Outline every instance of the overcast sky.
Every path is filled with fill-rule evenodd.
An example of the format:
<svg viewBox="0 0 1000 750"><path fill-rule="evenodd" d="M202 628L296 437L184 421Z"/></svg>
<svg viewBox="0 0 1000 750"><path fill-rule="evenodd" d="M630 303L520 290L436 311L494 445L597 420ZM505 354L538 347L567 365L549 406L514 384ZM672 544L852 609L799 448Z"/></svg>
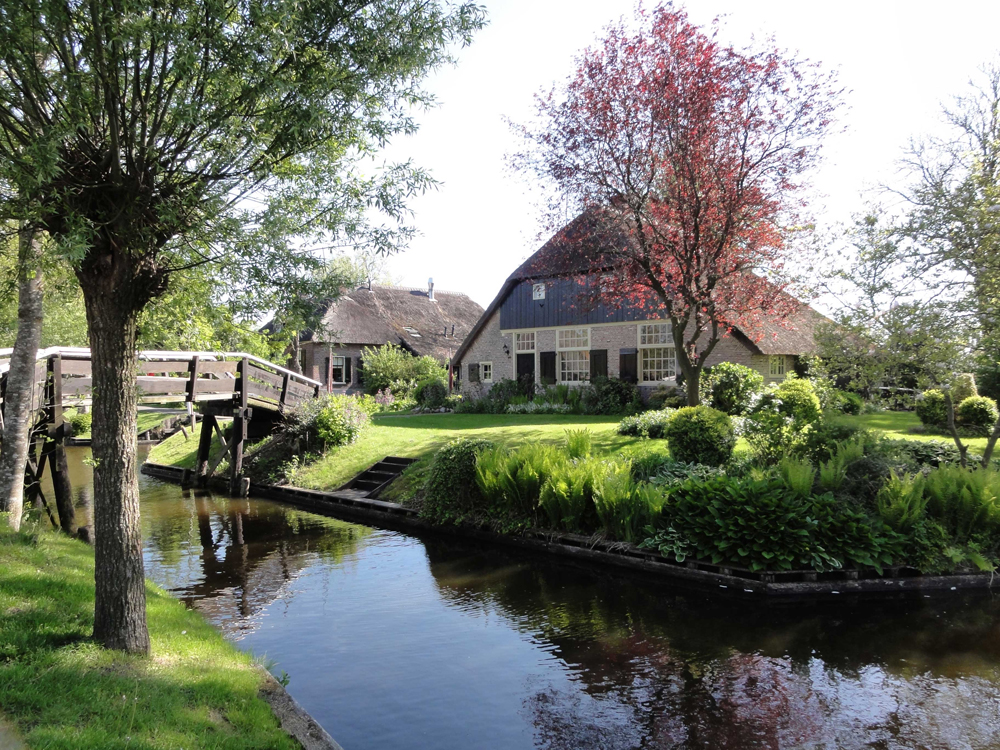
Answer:
<svg viewBox="0 0 1000 750"><path fill-rule="evenodd" d="M422 288L432 276L438 289L462 291L486 307L511 271L538 247L539 217L525 177L509 173L504 156L520 147L502 118L523 122L531 116L534 93L564 80L572 72L574 55L597 40L608 22L632 14L633 2L617 0L485 0L490 23L459 56L458 65L436 73L426 84L439 100L439 107L420 115L421 132L394 144L388 155L394 159L411 157L442 183L439 189L411 202L420 235L403 254L393 258L388 271L396 283ZM828 139L823 166L812 182L825 199L812 205L812 214L825 224L845 220L861 207L864 190L895 180L896 164L911 137L941 130L940 105L962 91L979 66L998 57L1000 46L1000 2L965 0L933 3L843 0L837 3L767 0L703 0L685 5L693 22L707 26L715 16L724 16L720 39L741 47L760 37L773 36L778 45L840 72L840 84L847 89L840 121L848 131Z"/></svg>

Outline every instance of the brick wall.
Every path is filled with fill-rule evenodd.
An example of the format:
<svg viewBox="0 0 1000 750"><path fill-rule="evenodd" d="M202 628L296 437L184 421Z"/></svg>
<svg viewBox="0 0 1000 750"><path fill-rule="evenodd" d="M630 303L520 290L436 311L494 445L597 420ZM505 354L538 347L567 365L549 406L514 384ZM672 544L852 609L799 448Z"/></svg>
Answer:
<svg viewBox="0 0 1000 750"><path fill-rule="evenodd" d="M498 309L489 319L464 355L461 364L460 393L466 397L477 397L487 391L492 384L483 382L475 383L470 381L468 365L491 361L493 368L492 382L514 377L513 334L502 335L500 329L500 314ZM506 344L509 355L503 351Z"/></svg>
<svg viewBox="0 0 1000 750"><path fill-rule="evenodd" d="M468 378L468 365L491 361L493 366L493 382L514 377L515 360L514 356L513 333L501 334L500 316L498 310L489 319L463 357L461 375L460 392L467 397L475 397L487 391L491 383L471 383ZM638 344L636 323L591 327L590 349L606 349L608 353L608 376L617 378L620 374L619 350L623 348L636 348ZM724 361L735 362L752 368L763 374L767 383L782 380L784 376L769 376L769 357L752 353L750 349L734 337L726 337L719 342L707 360L708 367ZM556 351L556 330L536 330L536 361L535 366L536 380L540 375L538 352ZM794 364L794 357L787 357L786 372L791 370ZM654 383L639 384L642 389L647 391L657 387ZM504 344L511 355L503 353Z"/></svg>
<svg viewBox="0 0 1000 750"><path fill-rule="evenodd" d="M309 342L302 345L306 355L306 370L303 374L326 385L327 379L326 358L330 356L351 358L351 383L333 386L332 391L336 393L356 393L362 390L357 372L358 362L364 347L359 345L332 346L332 356L330 345L322 343Z"/></svg>

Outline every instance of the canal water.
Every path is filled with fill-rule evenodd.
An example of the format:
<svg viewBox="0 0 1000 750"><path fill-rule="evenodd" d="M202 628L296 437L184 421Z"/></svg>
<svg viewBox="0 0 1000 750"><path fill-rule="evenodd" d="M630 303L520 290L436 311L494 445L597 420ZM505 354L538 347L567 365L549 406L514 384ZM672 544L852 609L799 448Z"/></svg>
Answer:
<svg viewBox="0 0 1000 750"><path fill-rule="evenodd" d="M209 619L239 646L264 658L275 675L288 674L290 693L348 750L560 748L1000 748L1000 601L986 594L879 604L841 601L833 606L777 607L729 601L472 545L356 525L265 500L233 500L141 478L146 574ZM89 473L83 449L73 449L71 470L82 514L90 502Z"/></svg>

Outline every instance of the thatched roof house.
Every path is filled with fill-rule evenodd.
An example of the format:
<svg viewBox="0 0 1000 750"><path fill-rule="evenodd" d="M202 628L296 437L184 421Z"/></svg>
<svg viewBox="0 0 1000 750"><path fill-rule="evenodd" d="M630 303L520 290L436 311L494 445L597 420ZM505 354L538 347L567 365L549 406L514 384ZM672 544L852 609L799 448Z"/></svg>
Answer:
<svg viewBox="0 0 1000 750"><path fill-rule="evenodd" d="M608 247L623 240L612 231L604 229L596 212L584 212L521 264L509 277L453 357L453 367L463 392L478 393L504 378L531 378L540 383L581 383L599 375L618 377L652 388L661 383L674 384L677 373L676 358L668 322L641 306L581 305L581 293L599 283L600 273L616 262L605 253ZM796 366L798 357L818 352L814 336L819 325L831 322L813 308L776 289L789 313L785 317L761 320L753 332L733 329L714 350L707 362L734 361L759 370L768 381L781 379Z"/></svg>
<svg viewBox="0 0 1000 750"><path fill-rule="evenodd" d="M465 294L434 289L432 281L426 289L377 285L348 292L329 304L316 331L305 333L301 339L300 363L304 374L327 384L333 390L350 390L360 385L359 372L362 348L381 346L389 343L401 346L417 356L432 356L443 364L448 363L483 312L483 308Z"/></svg>

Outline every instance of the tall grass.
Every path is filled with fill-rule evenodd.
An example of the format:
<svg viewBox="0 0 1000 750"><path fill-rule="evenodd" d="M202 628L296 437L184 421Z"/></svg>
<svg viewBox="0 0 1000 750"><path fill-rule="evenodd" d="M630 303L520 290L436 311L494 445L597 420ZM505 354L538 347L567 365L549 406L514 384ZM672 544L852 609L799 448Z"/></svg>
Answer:
<svg viewBox="0 0 1000 750"><path fill-rule="evenodd" d="M590 455L592 447L592 434L590 430L586 428L579 429L566 429L567 449L570 458L575 459L584 458Z"/></svg>
<svg viewBox="0 0 1000 750"><path fill-rule="evenodd" d="M645 535L645 528L651 525L665 502L665 495L660 489L652 485L636 483L632 477L630 464L626 462L621 464L611 464L601 480L595 484L594 495L594 505L604 531L611 538L633 543L640 541Z"/></svg>
<svg viewBox="0 0 1000 750"><path fill-rule="evenodd" d="M786 486L800 497L806 498L811 495L816 473L814 468L808 459L797 459L790 456L785 456L778 465L779 472Z"/></svg>
<svg viewBox="0 0 1000 750"><path fill-rule="evenodd" d="M1000 474L993 468L970 470L954 465L945 465L929 473L926 479L925 490L927 513L938 520L960 540L966 540L977 531L994 531L1000 528Z"/></svg>
<svg viewBox="0 0 1000 750"><path fill-rule="evenodd" d="M851 440L838 443L835 451L829 460L820 464L819 473L819 482L820 488L826 491L835 491L840 489L846 476L846 470L848 465L864 456L865 443L863 438L856 438Z"/></svg>
<svg viewBox="0 0 1000 750"><path fill-rule="evenodd" d="M538 502L542 488L555 466L565 461L563 455L553 446L530 444L513 451L501 447L484 451L478 455L476 465L476 480L483 497L493 509L510 511L521 518L534 519L537 514Z"/></svg>
<svg viewBox="0 0 1000 750"><path fill-rule="evenodd" d="M881 517L891 528L904 533L912 530L914 526L924 515L927 503L924 493L925 480L921 475L904 475L900 477L893 471L879 493L876 500L878 510Z"/></svg>
<svg viewBox="0 0 1000 750"><path fill-rule="evenodd" d="M595 458L573 462L568 462L552 467L552 472L542 489L539 503L553 528L582 533L589 533L597 522L593 498L595 485L601 478L608 464Z"/></svg>

